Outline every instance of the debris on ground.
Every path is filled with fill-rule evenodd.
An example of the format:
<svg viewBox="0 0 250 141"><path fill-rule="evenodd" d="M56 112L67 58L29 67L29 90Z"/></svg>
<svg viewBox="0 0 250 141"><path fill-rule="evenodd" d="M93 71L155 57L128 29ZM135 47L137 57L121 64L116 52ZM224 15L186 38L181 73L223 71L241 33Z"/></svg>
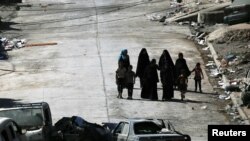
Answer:
<svg viewBox="0 0 250 141"><path fill-rule="evenodd" d="M59 133L61 133L61 141L68 141L72 140L72 137L77 140L82 140L101 141L108 141L110 136L109 131L104 127L100 125L93 123L88 122L82 118L77 116L73 116L71 117L64 117L57 122L55 124L55 130Z"/></svg>
<svg viewBox="0 0 250 141"><path fill-rule="evenodd" d="M27 41L25 40L27 39L17 39L15 38L11 40L8 39L3 37L0 37L0 42L4 49L7 51L11 50L15 48L19 49L20 48L24 47Z"/></svg>
<svg viewBox="0 0 250 141"><path fill-rule="evenodd" d="M200 108L203 110L207 109L207 106L205 105Z"/></svg>
<svg viewBox="0 0 250 141"><path fill-rule="evenodd" d="M236 105L228 104L225 108L225 112L231 117L231 121L234 122L238 123L239 124L244 124L244 121L239 114L237 108L240 106Z"/></svg>
<svg viewBox="0 0 250 141"><path fill-rule="evenodd" d="M159 21L164 17L162 15L156 14L150 14L152 15L147 15L147 19L153 21Z"/></svg>

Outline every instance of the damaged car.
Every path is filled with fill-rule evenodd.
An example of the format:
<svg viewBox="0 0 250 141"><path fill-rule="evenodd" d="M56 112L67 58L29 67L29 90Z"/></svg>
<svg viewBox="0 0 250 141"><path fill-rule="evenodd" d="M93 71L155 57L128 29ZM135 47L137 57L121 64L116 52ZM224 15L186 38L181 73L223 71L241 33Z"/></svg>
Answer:
<svg viewBox="0 0 250 141"><path fill-rule="evenodd" d="M189 135L183 134L180 132L176 131L172 124L168 121L167 126L165 124L163 120L159 119L130 119L128 120L119 122L115 127L116 128L112 129L113 125L114 124L107 123L103 123L107 126L112 125L112 127L110 126L112 141L164 141L168 140L175 141L191 141L191 139Z"/></svg>
<svg viewBox="0 0 250 141"><path fill-rule="evenodd" d="M4 108L0 109L0 117L5 117L13 119L17 124L21 128L26 131L25 135L27 139L27 141L46 141L51 139L52 129L53 128L51 114L49 105L45 102L40 102L42 103L35 103L23 104L15 105L14 107L8 108Z"/></svg>
<svg viewBox="0 0 250 141"><path fill-rule="evenodd" d="M231 5L229 7L225 8L224 12L225 14L224 19L224 23L231 25L240 23L249 22L250 20L250 1L248 0L236 0L234 1L233 1Z"/></svg>

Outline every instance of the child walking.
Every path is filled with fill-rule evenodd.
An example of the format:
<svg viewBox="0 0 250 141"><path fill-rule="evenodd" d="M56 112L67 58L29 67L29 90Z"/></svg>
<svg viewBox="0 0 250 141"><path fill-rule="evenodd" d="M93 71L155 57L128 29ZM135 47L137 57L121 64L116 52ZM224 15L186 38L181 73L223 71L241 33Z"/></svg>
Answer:
<svg viewBox="0 0 250 141"><path fill-rule="evenodd" d="M129 65L128 70L126 73L126 77L125 75L126 79L126 84L128 91L128 98L126 98L131 100L132 98L134 85L135 83L135 73L136 72L132 71L133 67L132 65Z"/></svg>
<svg viewBox="0 0 250 141"><path fill-rule="evenodd" d="M205 78L204 77L202 70L200 66L200 63L197 63L195 67L191 72L195 72L194 81L195 79L195 93L197 90L197 85L199 86L199 90L201 94L202 92L201 83L201 79Z"/></svg>
<svg viewBox="0 0 250 141"><path fill-rule="evenodd" d="M185 70L181 70L181 72L178 78L178 87L181 93L181 100L183 101L185 97L185 92L186 94L188 81L186 74L185 76Z"/></svg>
<svg viewBox="0 0 250 141"><path fill-rule="evenodd" d="M123 65L123 63L119 62L119 66L117 70L116 71L116 82L118 91L118 95L117 98L122 98L122 95L123 89L125 86L125 81L126 69Z"/></svg>

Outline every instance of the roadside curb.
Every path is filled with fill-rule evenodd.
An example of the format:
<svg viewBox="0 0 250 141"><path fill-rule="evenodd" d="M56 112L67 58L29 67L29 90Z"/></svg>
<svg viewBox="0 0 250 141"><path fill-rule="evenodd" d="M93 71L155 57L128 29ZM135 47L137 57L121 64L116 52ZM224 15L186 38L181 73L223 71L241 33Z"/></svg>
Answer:
<svg viewBox="0 0 250 141"><path fill-rule="evenodd" d="M245 124L250 124L250 122L249 118L244 111L240 106L240 104L237 99L236 94L234 91L232 94L230 94L231 99L233 103L237 108L237 110L239 114L244 121ZM212 44L213 43L207 42L207 44L208 46L214 61L218 69L220 65L220 62L217 60L218 56ZM223 73L222 78L223 82L225 83L229 83L228 80L224 74Z"/></svg>

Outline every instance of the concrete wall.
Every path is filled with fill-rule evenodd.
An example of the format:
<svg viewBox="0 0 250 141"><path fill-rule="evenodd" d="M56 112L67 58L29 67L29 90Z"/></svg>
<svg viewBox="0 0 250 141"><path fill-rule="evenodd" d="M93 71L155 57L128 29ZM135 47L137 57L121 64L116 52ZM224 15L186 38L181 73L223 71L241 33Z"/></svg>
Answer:
<svg viewBox="0 0 250 141"><path fill-rule="evenodd" d="M198 17L197 21L198 23L213 24L219 23L223 23L224 13L224 11L213 11L209 12L199 13L197 19Z"/></svg>

